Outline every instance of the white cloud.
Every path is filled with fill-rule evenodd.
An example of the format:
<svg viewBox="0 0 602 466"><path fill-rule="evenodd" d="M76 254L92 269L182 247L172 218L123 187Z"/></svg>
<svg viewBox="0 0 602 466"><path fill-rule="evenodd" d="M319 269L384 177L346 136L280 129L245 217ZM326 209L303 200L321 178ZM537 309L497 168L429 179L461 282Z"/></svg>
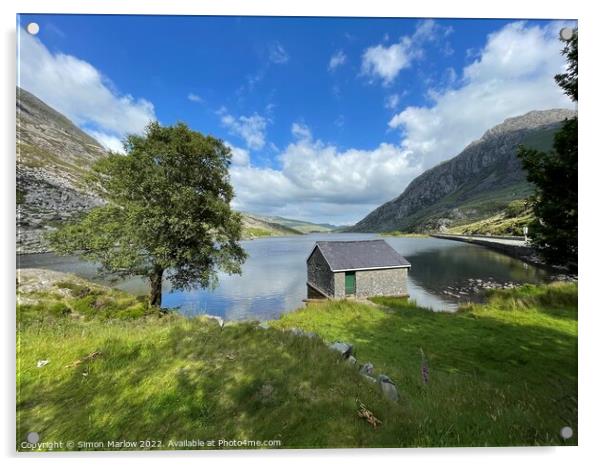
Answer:
<svg viewBox="0 0 602 466"><path fill-rule="evenodd" d="M189 93L187 97L188 100L192 102L198 103L202 103L203 101L203 99L198 95L194 93Z"/></svg>
<svg viewBox="0 0 602 466"><path fill-rule="evenodd" d="M450 26L443 26L432 19L426 19L426 20L419 22L414 33L412 37L414 41L419 41L423 42L427 41L431 42L439 40L442 37L446 37L453 32L453 28Z"/></svg>
<svg viewBox="0 0 602 466"><path fill-rule="evenodd" d="M268 120L256 113L249 116L241 116L237 118L227 112L223 107L218 112L221 116L221 122L231 133L240 137L244 140L248 148L255 150L261 149L265 146L266 140L266 130Z"/></svg>
<svg viewBox="0 0 602 466"><path fill-rule="evenodd" d="M546 27L530 26L523 22L515 22L490 35L484 48L475 60L464 69L459 84L441 91L430 90L430 95L433 100L432 106L408 107L390 119L389 127L401 129L403 135L402 146L426 169L459 153L467 144L481 136L486 130L510 117L521 115L532 110L542 110L557 107L572 108L572 104L555 83L553 77L564 68L564 58L560 55L561 44L558 39L559 23L553 23Z"/></svg>
<svg viewBox="0 0 602 466"><path fill-rule="evenodd" d="M250 157L249 152L245 149L237 147L226 141L225 144L231 149L232 155L231 159L232 165L237 166L248 166L250 163Z"/></svg>
<svg viewBox="0 0 602 466"><path fill-rule="evenodd" d="M333 71L340 66L341 66L346 62L346 58L347 58L345 54L342 50L338 50L330 59L328 67L329 71Z"/></svg>
<svg viewBox="0 0 602 466"><path fill-rule="evenodd" d="M93 65L71 55L50 52L39 39L19 29L18 85L32 93L49 105L69 118L77 125L99 138L99 142L111 149L117 148L117 142L129 133L141 133L146 125L152 120L156 119L153 104L145 99L136 99L130 95L119 94L111 83Z"/></svg>
<svg viewBox="0 0 602 466"><path fill-rule="evenodd" d="M385 107L389 109L396 110L400 102L400 98L399 94L390 94L385 100Z"/></svg>
<svg viewBox="0 0 602 466"><path fill-rule="evenodd" d="M416 27L415 32L410 36L402 36L398 42L388 46L380 44L365 49L362 56L362 61L361 74L369 76L373 79L378 78L382 79L384 85L390 85L402 69L409 68L414 60L423 57L423 52L422 48L425 43L437 41L440 37L444 37L448 35L452 32L451 28L442 26L430 19L419 22Z"/></svg>
<svg viewBox="0 0 602 466"><path fill-rule="evenodd" d="M341 151L334 146L312 139L310 130L302 125L294 124L291 130L298 140L288 145L279 157L281 169L263 168L254 166L232 167L230 171L236 194L234 206L240 210L277 215L293 215L310 220L344 223L355 222L374 207L398 194L400 183L407 183L418 174L418 167L412 167L406 153L399 146L383 143L372 150L360 150L352 149Z"/></svg>
<svg viewBox="0 0 602 466"><path fill-rule="evenodd" d="M405 39L405 41L388 46L379 45L370 47L364 51L362 58L362 74L379 77L383 79L384 84L390 84L397 75L400 70L409 66L411 61L411 43Z"/></svg>
<svg viewBox="0 0 602 466"><path fill-rule="evenodd" d="M103 131L88 130L87 132L107 149L113 152L120 153L124 153L123 143L121 138L102 132Z"/></svg>
<svg viewBox="0 0 602 466"><path fill-rule="evenodd" d="M269 51L269 59L272 63L279 64L283 64L289 62L289 56L287 52L284 48L280 43L275 43L270 46Z"/></svg>
<svg viewBox="0 0 602 466"><path fill-rule="evenodd" d="M558 107L573 108L572 104L554 82L553 76L564 68L564 59L560 53L561 45L557 38L559 23L545 27L514 23L489 36L484 48L456 78L450 70L443 70L447 88L429 91L433 104L419 107L407 107L392 118L388 126L402 131L400 145L382 143L372 150L340 149L312 138L310 129L296 122L291 129L296 139L279 155L279 169L252 166L232 167L231 174L236 193L235 206L243 210L269 214L294 216L311 220L338 223L351 223L360 219L375 207L399 195L412 179L427 169L458 154L467 144L481 136L486 130L510 117L520 115L532 110ZM419 34L428 35L430 29L424 28Z"/></svg>
<svg viewBox="0 0 602 466"><path fill-rule="evenodd" d="M311 131L307 125L300 123L294 122L291 127L291 132L293 136L297 139L307 140L312 138Z"/></svg>

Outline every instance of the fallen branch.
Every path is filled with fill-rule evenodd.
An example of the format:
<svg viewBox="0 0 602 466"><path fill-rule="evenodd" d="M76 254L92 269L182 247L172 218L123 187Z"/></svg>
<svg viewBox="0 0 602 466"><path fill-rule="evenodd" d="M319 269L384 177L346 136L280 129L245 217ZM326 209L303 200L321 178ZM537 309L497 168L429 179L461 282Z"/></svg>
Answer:
<svg viewBox="0 0 602 466"><path fill-rule="evenodd" d="M375 429L383 422L376 418L374 414L369 410L367 408L361 401L357 400L358 402L359 408L357 413L359 417L364 419Z"/></svg>

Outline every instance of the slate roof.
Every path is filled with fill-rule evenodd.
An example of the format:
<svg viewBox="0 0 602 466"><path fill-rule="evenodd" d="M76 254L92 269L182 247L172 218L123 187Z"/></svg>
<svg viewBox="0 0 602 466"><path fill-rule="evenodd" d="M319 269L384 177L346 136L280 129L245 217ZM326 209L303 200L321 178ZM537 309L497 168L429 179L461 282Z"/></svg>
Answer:
<svg viewBox="0 0 602 466"><path fill-rule="evenodd" d="M318 241L313 249L318 248L330 266L331 272L373 269L390 268L410 267L411 265L405 258L400 255L384 240L379 239L377 240L347 241Z"/></svg>

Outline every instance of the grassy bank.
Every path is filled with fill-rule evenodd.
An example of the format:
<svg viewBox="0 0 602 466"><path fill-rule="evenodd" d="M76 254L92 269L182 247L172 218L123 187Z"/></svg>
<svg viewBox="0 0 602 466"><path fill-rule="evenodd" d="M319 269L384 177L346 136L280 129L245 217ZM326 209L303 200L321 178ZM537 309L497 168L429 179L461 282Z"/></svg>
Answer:
<svg viewBox="0 0 602 466"><path fill-rule="evenodd" d="M156 314L146 308L140 316L130 310L140 304L133 298L104 288L72 286L63 277L44 291L21 291L18 315L17 431L18 447L29 431L39 432L43 442L74 440L74 449L92 449L76 442L106 442L110 440L161 440L160 448L183 448L168 442L188 439L219 440L276 440L285 448L312 447L363 447L576 444L576 438L563 442L558 431L568 424L576 431L577 363L577 292L575 284L532 287L492 294L489 304L472 307L456 315L431 313L399 299L377 299L373 305L347 301L312 305L275 321L268 330L251 323L227 324L222 328L215 320ZM326 341L343 340L354 344L359 362L372 361L376 372L388 374L397 384L402 397L398 404L386 400L377 388L326 347L322 339L300 336L281 330L293 327L315 332ZM360 401L383 423L375 429L356 414ZM425 385L421 376L421 348L429 362L429 382Z"/></svg>
<svg viewBox="0 0 602 466"><path fill-rule="evenodd" d="M532 224L535 219L532 209L528 203L524 200L517 200L510 203L504 210L489 217L468 223L451 227L445 232L456 234L479 234L502 235L511 235L520 236L524 235L523 229Z"/></svg>

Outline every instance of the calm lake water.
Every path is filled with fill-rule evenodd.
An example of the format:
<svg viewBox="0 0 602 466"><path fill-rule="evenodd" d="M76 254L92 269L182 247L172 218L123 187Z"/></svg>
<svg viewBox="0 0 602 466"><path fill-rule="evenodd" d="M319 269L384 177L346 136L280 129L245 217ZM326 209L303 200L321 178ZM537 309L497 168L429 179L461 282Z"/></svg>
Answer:
<svg viewBox="0 0 602 466"><path fill-rule="evenodd" d="M163 307L174 308L187 315L206 314L220 316L228 320L241 320L245 319L264 320L276 318L283 313L299 308L306 295L306 268L305 261L315 242L319 240L347 240L370 239L377 236L369 234L312 234L300 236L268 238L242 242L249 256L243 267L242 275L231 276L220 274L218 287L214 290L201 290L183 291L171 289L169 283L164 284ZM547 272L517 260L479 246L433 238L385 238L387 242L412 264L409 275L409 294L418 304L436 311L452 311L456 309L460 300L475 297L469 292L459 298L451 295L449 289L466 288L475 278L502 283L540 283L548 278ZM96 266L73 257L60 257L50 253L18 256L18 268L41 268L73 273L88 279L110 285L135 294L147 294L149 285L142 279L136 278L123 281L114 281L98 277Z"/></svg>

